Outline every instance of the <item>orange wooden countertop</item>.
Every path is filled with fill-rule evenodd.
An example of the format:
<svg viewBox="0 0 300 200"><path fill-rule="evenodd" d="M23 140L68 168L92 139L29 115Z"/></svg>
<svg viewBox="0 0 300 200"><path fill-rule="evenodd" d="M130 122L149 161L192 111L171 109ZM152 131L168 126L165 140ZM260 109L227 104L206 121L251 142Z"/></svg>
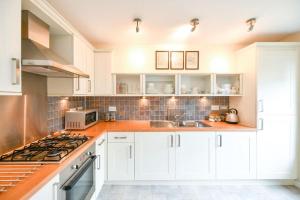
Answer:
<svg viewBox="0 0 300 200"><path fill-rule="evenodd" d="M205 131L256 131L256 129L249 127L236 124L236 125L224 123L225 122L214 122L204 121L202 122L209 125L213 127L193 128L194 127L184 128L181 127L177 128L156 128L150 127L150 121L134 121L126 120L128 121L106 122L100 122L84 131L73 131L76 132L81 132L81 133L91 137L91 139L77 149L72 153L65 160L58 164L46 164L44 165L30 176L24 179L15 186L16 187L9 188L7 192L1 193L0 191L0 200L4 200L8 199L11 200L28 199L44 185L67 166L76 158L88 148L93 145L96 139L104 134L109 131L114 132L159 132L174 131L172 132L181 131L196 131L200 132Z"/></svg>

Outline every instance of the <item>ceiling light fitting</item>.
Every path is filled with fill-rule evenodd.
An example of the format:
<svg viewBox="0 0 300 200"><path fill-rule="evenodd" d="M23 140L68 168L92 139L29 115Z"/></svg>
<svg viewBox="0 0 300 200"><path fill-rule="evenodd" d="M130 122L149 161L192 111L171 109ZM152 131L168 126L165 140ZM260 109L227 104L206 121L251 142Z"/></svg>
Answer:
<svg viewBox="0 0 300 200"><path fill-rule="evenodd" d="M199 19L197 18L195 18L191 20L190 23L192 25L191 32L194 32L196 28L196 27L199 23Z"/></svg>
<svg viewBox="0 0 300 200"><path fill-rule="evenodd" d="M140 31L139 24L142 20L140 18L136 18L133 20L136 24L136 33L138 33Z"/></svg>
<svg viewBox="0 0 300 200"><path fill-rule="evenodd" d="M246 23L248 26L248 32L251 32L254 28L256 22L256 18L251 18L247 20Z"/></svg>

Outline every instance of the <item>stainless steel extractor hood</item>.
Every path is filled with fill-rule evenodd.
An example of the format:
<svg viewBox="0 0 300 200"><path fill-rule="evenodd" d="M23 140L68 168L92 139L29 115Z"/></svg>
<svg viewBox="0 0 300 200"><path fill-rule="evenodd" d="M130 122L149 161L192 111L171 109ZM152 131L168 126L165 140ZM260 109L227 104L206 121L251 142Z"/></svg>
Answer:
<svg viewBox="0 0 300 200"><path fill-rule="evenodd" d="M68 64L65 60L51 51L49 43L50 39L49 26L29 11L25 10L22 13L22 70L28 72L45 76L52 77L62 77L66 78L83 77L89 78L89 75L83 72L77 68L73 66Z"/></svg>

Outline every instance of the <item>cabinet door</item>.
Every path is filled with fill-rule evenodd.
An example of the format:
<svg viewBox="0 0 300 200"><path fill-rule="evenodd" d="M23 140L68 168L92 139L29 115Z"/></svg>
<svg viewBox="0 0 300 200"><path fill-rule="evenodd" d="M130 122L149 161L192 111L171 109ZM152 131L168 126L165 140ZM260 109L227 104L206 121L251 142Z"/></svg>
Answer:
<svg viewBox="0 0 300 200"><path fill-rule="evenodd" d="M75 36L74 37L74 65L79 69L84 72L86 72L87 48L84 43L80 39ZM74 78L74 94L77 95L85 95L86 93L86 85L87 79L85 78L79 77L81 78Z"/></svg>
<svg viewBox="0 0 300 200"><path fill-rule="evenodd" d="M103 135L101 138L97 139L96 144L95 142L96 148L96 154L97 158L96 162L95 181L95 190L94 199L96 199L96 198L100 192L103 185L104 184L106 167L105 162L106 162L105 158L106 154L106 146L107 142L106 139L106 135Z"/></svg>
<svg viewBox="0 0 300 200"><path fill-rule="evenodd" d="M59 175L57 175L53 178L37 192L29 199L31 200L57 200L58 198Z"/></svg>
<svg viewBox="0 0 300 200"><path fill-rule="evenodd" d="M108 143L108 180L134 180L134 144L132 143Z"/></svg>
<svg viewBox="0 0 300 200"><path fill-rule="evenodd" d="M216 153L216 177L219 179L256 179L256 132L217 132L216 140L217 144Z"/></svg>
<svg viewBox="0 0 300 200"><path fill-rule="evenodd" d="M176 179L183 180L190 180L209 179L214 177L215 171L215 132L185 132L183 133L177 133L176 138Z"/></svg>
<svg viewBox="0 0 300 200"><path fill-rule="evenodd" d="M94 81L94 91L95 95L113 95L112 78L112 72L111 74L112 66L112 53L110 52L95 52Z"/></svg>
<svg viewBox="0 0 300 200"><path fill-rule="evenodd" d="M297 170L297 150L296 133L294 125L296 117L292 116L289 117L285 116L266 116L263 118L259 118L259 130L257 135L258 149L258 179L296 179L297 177L296 168Z"/></svg>
<svg viewBox="0 0 300 200"><path fill-rule="evenodd" d="M267 48L260 48L259 53L257 77L257 92L259 111L265 114L295 114L297 110L296 107L296 90L297 82L296 78L297 74L297 70L296 70L299 65L298 61L299 53L296 47L271 47ZM278 108L279 105L284 105L281 109Z"/></svg>
<svg viewBox="0 0 300 200"><path fill-rule="evenodd" d="M90 77L87 79L85 80L87 81L86 86L86 90L88 91L86 91L88 95L93 95L94 93L94 53L92 49L88 48L87 51L87 73L88 73Z"/></svg>
<svg viewBox="0 0 300 200"><path fill-rule="evenodd" d="M136 146L135 153L136 151L135 170L135 176L136 180L171 180L175 178L175 137L174 133L168 132L160 133L135 133L135 142Z"/></svg>
<svg viewBox="0 0 300 200"><path fill-rule="evenodd" d="M0 0L0 11L1 15L0 20L0 28L1 26L0 35L0 42L1 46L0 51L0 94L8 94L21 93L21 31L21 0Z"/></svg>

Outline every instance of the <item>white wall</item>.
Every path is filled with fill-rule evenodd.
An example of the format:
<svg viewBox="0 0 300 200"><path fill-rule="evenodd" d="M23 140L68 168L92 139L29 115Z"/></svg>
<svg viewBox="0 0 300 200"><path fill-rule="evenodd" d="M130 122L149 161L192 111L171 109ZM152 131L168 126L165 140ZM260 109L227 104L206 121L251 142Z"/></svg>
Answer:
<svg viewBox="0 0 300 200"><path fill-rule="evenodd" d="M188 45L173 45L163 44L159 45L144 45L126 46L122 46L108 47L113 50L113 66L112 73L151 73L156 72L173 73L177 71L171 70L155 70L155 50L199 50L199 71L204 73L209 72L234 72L235 68L234 51L242 47L239 46L213 45L196 46ZM180 70L177 72L188 72ZM192 70L191 72L196 72Z"/></svg>

